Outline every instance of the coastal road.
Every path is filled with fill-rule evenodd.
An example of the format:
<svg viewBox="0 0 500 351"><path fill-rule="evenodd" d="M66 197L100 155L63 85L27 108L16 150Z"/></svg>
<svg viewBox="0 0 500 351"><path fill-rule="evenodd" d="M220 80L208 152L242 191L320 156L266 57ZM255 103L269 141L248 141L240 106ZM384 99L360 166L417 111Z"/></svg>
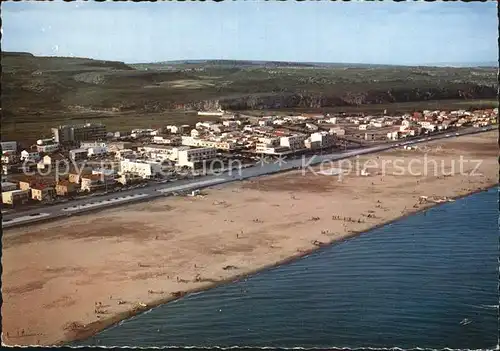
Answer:
<svg viewBox="0 0 500 351"><path fill-rule="evenodd" d="M26 225L31 223L75 215L130 203L144 201L171 195L177 192L184 192L232 182L294 169L305 168L328 161L336 161L358 155L373 153L407 145L470 134L474 134L497 129L496 125L482 128L468 128L460 131L420 138L407 141L397 141L381 145L348 151L326 154L293 158L289 157L281 159L277 158L264 160L256 165L239 170L227 171L222 174L205 176L200 178L181 180L169 183L151 185L146 187L127 190L104 195L86 198L20 212L6 213L2 215L2 229Z"/></svg>

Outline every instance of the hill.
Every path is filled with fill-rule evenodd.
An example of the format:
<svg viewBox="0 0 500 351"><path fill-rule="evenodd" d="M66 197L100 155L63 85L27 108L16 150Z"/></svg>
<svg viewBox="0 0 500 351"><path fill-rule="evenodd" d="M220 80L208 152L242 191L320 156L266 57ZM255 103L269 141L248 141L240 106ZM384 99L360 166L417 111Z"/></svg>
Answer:
<svg viewBox="0 0 500 351"><path fill-rule="evenodd" d="M433 101L443 103L457 100L474 103L475 99L496 99L497 75L496 68L466 68L418 67L252 61L210 60L181 61L138 64L67 57L38 57L25 53L10 53L2 52L2 138L7 134L10 138L22 126L27 125L35 131L43 123L44 128L69 119L103 118L115 126L128 127L131 121L149 123L147 117L152 114L163 114L165 120L174 115L182 119L186 111L217 108L238 110L361 108L366 107L371 109L396 103L416 103Z"/></svg>

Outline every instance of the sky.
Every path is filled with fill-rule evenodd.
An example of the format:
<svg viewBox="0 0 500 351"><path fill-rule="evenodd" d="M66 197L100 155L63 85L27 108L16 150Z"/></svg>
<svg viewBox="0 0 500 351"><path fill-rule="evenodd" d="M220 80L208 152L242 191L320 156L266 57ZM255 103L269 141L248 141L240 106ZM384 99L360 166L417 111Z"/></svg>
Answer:
<svg viewBox="0 0 500 351"><path fill-rule="evenodd" d="M388 64L412 65L417 64L498 62L498 26L496 1L477 3L451 2L384 2L278 1L256 1L246 0L215 2L158 2L154 3L114 2L65 2L57 0L53 2L7 2L2 4L2 50L28 52L41 56L75 56L132 63L195 59L217 59Z"/></svg>

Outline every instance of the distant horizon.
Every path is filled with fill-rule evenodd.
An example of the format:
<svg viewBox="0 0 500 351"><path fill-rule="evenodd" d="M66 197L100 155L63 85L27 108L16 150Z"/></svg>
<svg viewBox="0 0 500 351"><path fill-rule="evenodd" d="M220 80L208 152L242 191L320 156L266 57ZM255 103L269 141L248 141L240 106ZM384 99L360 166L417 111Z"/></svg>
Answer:
<svg viewBox="0 0 500 351"><path fill-rule="evenodd" d="M36 55L30 52L8 51L1 50L2 54L27 54L35 57L72 58L89 59L98 61L121 62L128 65L153 64L164 64L187 63L197 63L219 61L249 62L250 63L277 63L298 64L321 65L344 65L383 66L424 67L439 67L462 68L485 67L497 67L499 66L498 62L491 61L479 62L441 62L418 64L413 65L403 64L377 63L349 62L330 62L308 61L290 61L254 59L221 59L217 58L187 59L178 59L148 62L128 62L120 60L109 60L89 57L77 56L44 55Z"/></svg>
<svg viewBox="0 0 500 351"><path fill-rule="evenodd" d="M100 60L119 61L131 64L204 59L215 57L221 60L338 63L409 66L456 65L498 61L498 23L496 2L407 2L403 3L385 2L307 2L227 1L218 3L194 2L135 3L131 2L64 2L56 0L50 3L32 2L7 2L2 4L2 48L7 51L30 52L38 56L86 57Z"/></svg>

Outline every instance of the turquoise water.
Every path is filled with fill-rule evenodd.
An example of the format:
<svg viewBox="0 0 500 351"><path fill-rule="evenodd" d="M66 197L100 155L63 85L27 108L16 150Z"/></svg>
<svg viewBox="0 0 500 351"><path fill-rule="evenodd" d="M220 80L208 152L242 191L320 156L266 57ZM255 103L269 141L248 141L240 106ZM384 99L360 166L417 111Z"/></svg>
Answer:
<svg viewBox="0 0 500 351"><path fill-rule="evenodd" d="M471 348L492 348L497 345L498 325L498 264L499 246L497 189L492 189L412 216L339 244L321 250L296 262L267 271L244 280L183 298L126 321L76 345L131 346L217 346L334 347Z"/></svg>

